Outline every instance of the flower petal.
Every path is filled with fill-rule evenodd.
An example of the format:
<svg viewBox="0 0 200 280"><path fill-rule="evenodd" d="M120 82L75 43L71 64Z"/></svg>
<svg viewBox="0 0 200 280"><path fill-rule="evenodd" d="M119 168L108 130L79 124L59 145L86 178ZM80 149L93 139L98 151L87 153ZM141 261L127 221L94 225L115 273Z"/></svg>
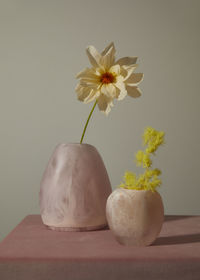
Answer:
<svg viewBox="0 0 200 280"><path fill-rule="evenodd" d="M92 90L92 89L87 87L83 87L79 84L76 88L77 89L75 89L77 93L77 97L79 101L84 101L90 94Z"/></svg>
<svg viewBox="0 0 200 280"><path fill-rule="evenodd" d="M99 67L100 64L99 63L101 58L101 54L99 54L99 53L94 46L89 46L86 50L86 52L90 61L90 63L91 63L93 67Z"/></svg>
<svg viewBox="0 0 200 280"><path fill-rule="evenodd" d="M97 103L100 111L104 112L107 116L108 114L111 110L112 105L113 107L112 99L109 98L103 94L101 94L98 99L98 102Z"/></svg>
<svg viewBox="0 0 200 280"><path fill-rule="evenodd" d="M125 84L132 85L136 85L140 82L142 81L144 74L142 73L134 73L132 74L131 74L125 82L127 83Z"/></svg>
<svg viewBox="0 0 200 280"><path fill-rule="evenodd" d="M107 84L103 84L101 87L101 92L109 98L115 98L116 96L116 87L111 83Z"/></svg>
<svg viewBox="0 0 200 280"><path fill-rule="evenodd" d="M89 78L82 78L80 79L81 83L90 83L91 85L91 83L95 84L100 83L100 78L97 76L92 77L94 78L87 77Z"/></svg>
<svg viewBox="0 0 200 280"><path fill-rule="evenodd" d="M136 64L137 58L138 57L122 57L124 58L120 58L120 59L116 61L116 64L118 64L122 66L125 65L129 65Z"/></svg>
<svg viewBox="0 0 200 280"><path fill-rule="evenodd" d="M100 77L101 75L102 77L102 73L103 75L106 71L104 67L102 66L100 67L95 69L95 72L96 76Z"/></svg>
<svg viewBox="0 0 200 280"><path fill-rule="evenodd" d="M100 61L101 65L104 67L105 71L108 71L110 68L114 63L114 61L115 59L113 54L108 54L104 56L103 56Z"/></svg>
<svg viewBox="0 0 200 280"><path fill-rule="evenodd" d="M128 95L132 97L136 98L141 96L141 92L139 88L137 87L132 87L127 85L126 87Z"/></svg>
<svg viewBox="0 0 200 280"><path fill-rule="evenodd" d="M98 89L99 88L101 84L94 81L89 80L85 79L81 79L80 81L80 85L83 87L87 87L91 89Z"/></svg>
<svg viewBox="0 0 200 280"><path fill-rule="evenodd" d="M138 65L136 64L132 64L134 65L128 65L128 66L126 65L122 66L121 69L121 74L124 76L125 80L129 78Z"/></svg>
<svg viewBox="0 0 200 280"><path fill-rule="evenodd" d="M85 69L78 73L76 76L77 79L82 78L95 78L97 77L96 72L94 69L90 68L85 68Z"/></svg>
<svg viewBox="0 0 200 280"><path fill-rule="evenodd" d="M103 56L107 54L108 52L109 54L110 49L113 49L115 53L116 50L115 49L114 43L112 42L102 51L101 55Z"/></svg>
<svg viewBox="0 0 200 280"><path fill-rule="evenodd" d="M98 98L100 94L100 92L95 90L92 90L89 95L85 98L84 103L88 103Z"/></svg>
<svg viewBox="0 0 200 280"><path fill-rule="evenodd" d="M107 70L109 70L110 67L114 64L115 58L115 48L113 43L109 48L107 48L106 54L102 56L100 60L100 64Z"/></svg>
<svg viewBox="0 0 200 280"><path fill-rule="evenodd" d="M116 83L115 84L115 85L117 88L118 89L116 93L116 98L119 100L125 99L123 98L127 95L127 91L125 85L123 81L120 77L121 76L119 76Z"/></svg>
<svg viewBox="0 0 200 280"><path fill-rule="evenodd" d="M112 68L109 69L109 72L113 73L117 75L120 75L121 69L122 68L118 65L114 65L110 67Z"/></svg>

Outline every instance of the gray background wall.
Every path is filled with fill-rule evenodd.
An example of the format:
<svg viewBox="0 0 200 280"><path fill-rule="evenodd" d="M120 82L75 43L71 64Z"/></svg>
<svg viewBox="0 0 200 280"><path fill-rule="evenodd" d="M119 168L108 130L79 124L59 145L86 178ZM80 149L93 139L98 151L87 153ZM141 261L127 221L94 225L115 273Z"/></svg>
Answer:
<svg viewBox="0 0 200 280"><path fill-rule="evenodd" d="M199 145L200 141L199 124L199 107L200 103L199 84L199 51L200 47L199 30L200 22L199 15L200 1L190 0L126 0L122 1L72 0L0 0L0 132L0 240L24 217L31 213L39 213L38 200L39 185L44 168L55 146L61 142L79 142L84 123L93 104L86 105L77 101L74 89L77 83L75 74L90 64L85 54L85 47L93 43L100 51L111 41L115 42L118 57L127 56L139 56L139 71L144 72L145 77L140 87L144 93L140 99L127 98L120 102L115 102L115 106L107 118L96 109L88 129L85 141L96 146L103 158L111 179L113 188L119 184L125 170L134 170L133 155L141 146L141 137L144 127L149 125L166 132L166 145L160 149L154 162L163 172L163 184L160 190L164 202L166 214L200 214L199 197L200 193L199 178Z"/></svg>

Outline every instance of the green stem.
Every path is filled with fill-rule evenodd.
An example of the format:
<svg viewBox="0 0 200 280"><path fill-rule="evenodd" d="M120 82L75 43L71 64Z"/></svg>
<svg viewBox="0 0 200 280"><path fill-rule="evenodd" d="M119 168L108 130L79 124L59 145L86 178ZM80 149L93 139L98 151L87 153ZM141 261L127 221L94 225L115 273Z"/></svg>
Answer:
<svg viewBox="0 0 200 280"><path fill-rule="evenodd" d="M89 121L94 110L96 106L97 102L97 100L96 100L89 115L84 128L80 142L81 145L83 140Z"/></svg>

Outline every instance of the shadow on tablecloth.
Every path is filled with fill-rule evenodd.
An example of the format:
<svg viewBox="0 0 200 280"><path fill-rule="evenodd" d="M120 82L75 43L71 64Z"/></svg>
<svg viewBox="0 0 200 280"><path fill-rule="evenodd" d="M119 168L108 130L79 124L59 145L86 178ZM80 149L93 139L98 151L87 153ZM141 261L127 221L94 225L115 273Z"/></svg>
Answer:
<svg viewBox="0 0 200 280"><path fill-rule="evenodd" d="M200 233L198 233L196 234L178 235L174 236L158 237L154 243L153 242L152 246L169 245L182 244L191 243L195 243L200 242Z"/></svg>
<svg viewBox="0 0 200 280"><path fill-rule="evenodd" d="M165 222L168 222L176 220L180 220L184 219L184 220L188 218L195 217L194 215L166 215L165 218Z"/></svg>

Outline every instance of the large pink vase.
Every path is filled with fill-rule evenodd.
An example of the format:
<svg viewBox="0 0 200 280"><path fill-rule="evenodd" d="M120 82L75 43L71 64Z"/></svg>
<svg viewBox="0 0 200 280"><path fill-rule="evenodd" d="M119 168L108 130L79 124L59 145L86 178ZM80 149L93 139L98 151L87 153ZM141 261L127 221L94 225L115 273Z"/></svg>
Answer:
<svg viewBox="0 0 200 280"><path fill-rule="evenodd" d="M105 167L100 155L94 146L87 144L59 144L56 148L48 164L43 176L39 195L41 216L44 224L50 228L55 230L68 231L75 231L92 230L102 228L107 225L105 209L107 199L111 192L111 187L108 175Z"/></svg>

